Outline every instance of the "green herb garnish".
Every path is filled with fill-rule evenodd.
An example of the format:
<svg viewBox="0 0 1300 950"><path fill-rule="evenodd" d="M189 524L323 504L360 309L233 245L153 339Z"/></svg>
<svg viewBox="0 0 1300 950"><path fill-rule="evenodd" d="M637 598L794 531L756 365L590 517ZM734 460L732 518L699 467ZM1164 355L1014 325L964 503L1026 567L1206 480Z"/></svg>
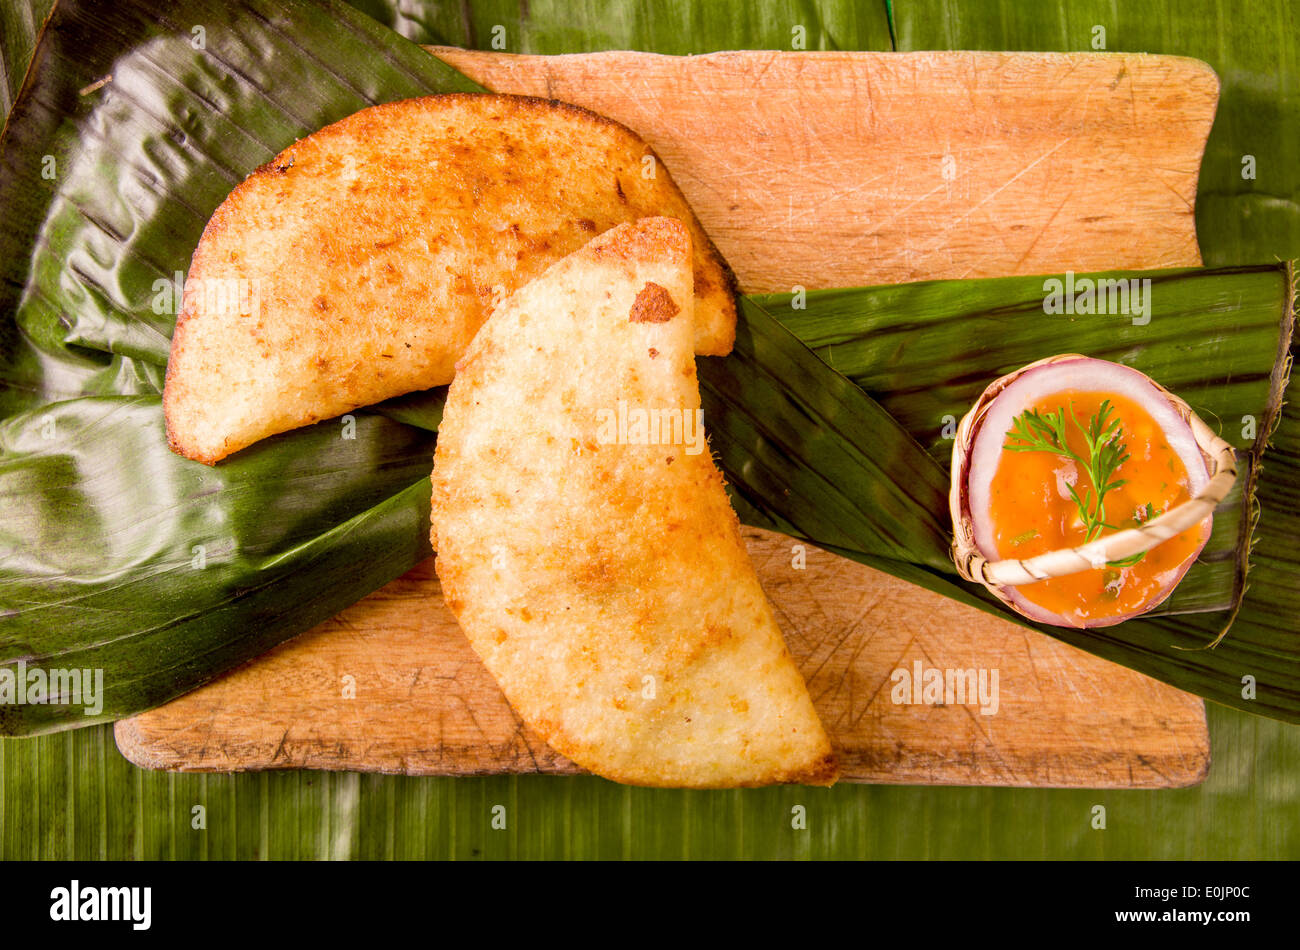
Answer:
<svg viewBox="0 0 1300 950"><path fill-rule="evenodd" d="M1149 502L1143 507L1136 510L1133 520L1137 527L1153 519L1156 513L1153 504ZM1130 557L1106 562L1109 566L1118 567L1128 567L1136 564L1144 558L1146 552L1142 552Z"/></svg>
<svg viewBox="0 0 1300 950"><path fill-rule="evenodd" d="M1019 546L1038 536L1038 532L1032 529L1015 537L1010 542L1012 546Z"/></svg>
<svg viewBox="0 0 1300 950"><path fill-rule="evenodd" d="M1075 486L1067 484L1067 488L1077 507L1085 529L1085 539L1090 542L1105 528L1116 528L1105 520L1105 496L1125 484L1126 480L1113 478L1117 471L1130 457L1122 440L1123 432L1121 421L1111 416L1115 408L1105 399L1085 427L1079 422L1070 403L1069 418L1082 434L1087 448L1087 458L1082 457L1071 449L1068 442L1066 412L1064 406L1053 413L1041 413L1029 409L1014 419L1008 441L1004 448L1011 451L1033 451L1048 452L1073 460L1080 469L1086 473L1091 483L1081 496Z"/></svg>

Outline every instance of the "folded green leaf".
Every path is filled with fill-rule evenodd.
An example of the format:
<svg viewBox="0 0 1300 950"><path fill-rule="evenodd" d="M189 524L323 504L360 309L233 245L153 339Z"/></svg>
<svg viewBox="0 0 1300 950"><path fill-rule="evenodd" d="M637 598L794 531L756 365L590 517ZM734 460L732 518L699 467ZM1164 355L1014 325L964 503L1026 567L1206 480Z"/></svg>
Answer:
<svg viewBox="0 0 1300 950"><path fill-rule="evenodd" d="M745 308L760 307L777 319L835 369L880 400L881 404L947 468L957 422L991 380L1036 360L1068 350L1133 366L1182 396L1220 434L1256 462L1270 421L1278 411L1280 378L1275 376L1290 291L1288 270L1283 264L1241 268L1154 271L1109 275L1110 279L1150 281L1142 296L1144 312L1079 315L1047 314L1043 306L1055 275L958 282L923 282L885 287L814 292L802 301L785 294L746 298ZM1242 479L1220 507L1212 537L1196 566L1159 612L1170 613L1226 609L1240 600L1254 508ZM1074 281L1107 279L1107 275L1079 274Z"/></svg>
<svg viewBox="0 0 1300 950"><path fill-rule="evenodd" d="M0 705L0 732L27 734L117 718L163 702L321 621L407 569L427 553L428 474L440 395L419 394L364 413L273 439L214 469L176 457L166 448L159 399L183 273L208 217L238 180L297 138L372 103L434 92L479 89L472 82L342 3L188 1L171 4L161 18L152 2L90 3L60 2L0 145L0 314L0 649L0 671L103 668L102 708L90 717L83 706L49 704ZM423 420L422 429L392 419Z"/></svg>
<svg viewBox="0 0 1300 950"><path fill-rule="evenodd" d="M851 548L864 554L920 563L939 570L949 563L946 518L947 476L878 403L830 368L760 308L746 305L733 354L724 359L701 359L698 368L704 412L712 447L734 493L776 523L823 544Z"/></svg>
<svg viewBox="0 0 1300 950"><path fill-rule="evenodd" d="M108 5L74 2L60 3L49 26L48 51L29 75L30 91L15 107L0 152L0 204L7 224L0 236L0 312L14 315L0 326L0 416L77 396L160 392L184 271L210 214L242 178L296 139L371 104L422 94L480 89L464 76L341 3L255 2L236 6L215 0L186 0L158 18L154 5L137 0Z"/></svg>
<svg viewBox="0 0 1300 950"><path fill-rule="evenodd" d="M1006 322L997 334L977 334L981 346L967 349L961 337L945 343L944 309L888 309L862 332L877 296L890 297L906 287L810 294L807 311L790 317L788 296L744 299L745 332L738 335L736 354L715 365L702 360L701 377L713 446L747 517L756 523L798 535L930 589L976 605L1177 686L1230 705L1294 721L1300 719L1300 642L1278 623L1300 610L1292 566L1292 587L1279 606L1245 592L1249 611L1262 611L1260 622L1232 632L1210 649L1232 620L1231 610L1148 617L1093 631L1035 625L1008 610L981 588L958 581L947 558L936 558L938 541L923 506L943 513L948 482L947 470L908 436L865 392L854 395L837 369L818 359L768 311L772 307L792 323L844 342L860 341L896 321L923 353L943 349L954 378L981 389L1004 371L998 365L1003 346L1016 353L1013 366L1065 350L1084 351L1117 332L1114 326L1052 333L1034 350L1020 351L1021 340ZM1274 268L1161 274L1170 301L1181 298L1188 280L1220 327L1244 327L1239 351L1235 329L1218 330L1223 364L1196 363L1201 381L1240 379L1217 397L1207 385L1199 391L1204 404L1257 414L1247 454L1253 461L1243 487L1244 499L1260 471L1269 478L1269 464L1255 465L1280 415L1295 313L1291 269ZM1000 320L1023 304L1023 280L918 284L933 300L981 301L970 317ZM1232 541L1229 576L1197 566L1182 585L1224 583L1228 591L1239 590L1255 503L1246 500L1223 511L1215 532ZM890 351L888 374L902 380L928 365L899 349ZM1123 361L1147 371L1141 346L1130 346ZM1249 669L1259 695L1243 696L1240 677ZM1202 611L1216 604L1196 598L1179 609ZM1041 322L1042 277L1038 281L1038 312L1019 317ZM913 548L905 557L890 556L889 545ZM1260 532L1287 531L1286 524L1264 524ZM1224 297L1214 293L1216 279L1224 281ZM1248 331L1252 321L1261 327L1258 339ZM989 295L1006 294L1005 307Z"/></svg>
<svg viewBox="0 0 1300 950"><path fill-rule="evenodd" d="M342 6L256 3L246 7L186 0L160 20L140 2L93 10L74 2L56 9L47 43L0 148L0 205L14 226L0 237L0 303L14 318L0 325L0 411L8 417L0 444L0 499L10 530L0 568L0 665L105 668L105 717L137 711L180 692L299 631L376 587L426 553L428 459L443 394L412 394L355 416L351 441L339 420L271 440L212 471L177 458L164 448L157 401L179 286L177 281L207 217L235 182L291 140L371 102L473 84ZM701 361L702 388L714 444L747 518L804 536L966 602L1005 612L984 593L957 582L947 559L946 471L907 431L933 440L934 415L901 354L873 355L899 374L870 389L903 417L899 420L772 318L770 300L749 302L735 357ZM1256 667L1262 700L1249 709L1295 718L1300 702L1286 677L1296 655L1265 618L1212 651L1202 651L1226 617L1209 614L1134 621L1101 633L1048 630L1063 639L1198 692L1232 701L1242 663ZM1233 398L1220 408L1258 407L1263 351L1253 333L1223 351L1247 354L1217 377ZM35 705L6 710L3 731L35 732L93 721L77 708ZM928 383L949 399L1000 372L972 356L957 375ZM951 299L988 294L990 314L1030 299L993 282L941 291ZM861 336L855 305L837 316L838 332ZM953 326L938 317L926 339L939 348ZM1263 568L1283 577L1287 566L1271 548ZM89 26L115 43L87 44ZM1024 342L1018 332L998 341L1012 348ZM1230 306L1216 315L1226 323L1239 316Z"/></svg>
<svg viewBox="0 0 1300 950"><path fill-rule="evenodd" d="M107 396L65 401L0 422L0 671L103 670L103 695L70 703L0 704L0 734L28 734L116 719L168 700L326 619L428 555L428 474L434 439L430 433L362 412L351 422L327 422L261 443L212 469L174 455L166 446L160 400L155 396Z"/></svg>
<svg viewBox="0 0 1300 950"><path fill-rule="evenodd" d="M1282 264L1256 267L1147 271L1108 275L1078 273L1073 280L1150 280L1142 301L1147 313L1049 314L1043 309L1054 280L1065 282L1064 274L960 282L932 281L862 289L827 290L808 293L806 305L796 309L789 294L748 297L746 303L762 307L839 372L869 392L941 462L948 464L954 426L992 379L1050 354L1074 352L1135 366L1182 397L1238 449L1253 447L1259 425L1250 426L1245 417L1261 420L1274 397L1271 372L1278 354L1280 322L1289 279Z"/></svg>

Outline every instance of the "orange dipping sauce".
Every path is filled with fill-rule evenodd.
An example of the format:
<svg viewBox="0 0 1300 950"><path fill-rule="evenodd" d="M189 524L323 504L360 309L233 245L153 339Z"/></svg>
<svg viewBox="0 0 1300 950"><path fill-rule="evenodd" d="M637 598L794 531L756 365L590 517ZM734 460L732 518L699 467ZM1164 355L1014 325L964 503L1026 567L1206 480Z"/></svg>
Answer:
<svg viewBox="0 0 1300 950"><path fill-rule="evenodd" d="M1107 399L1113 408L1109 419L1121 421L1119 437L1131 457L1116 469L1112 478L1126 481L1104 495L1105 526L1090 539L1076 502L1065 487L1071 483L1080 496L1095 509L1095 491L1088 471L1066 456L1044 451L1009 451L1004 446L1021 441L1008 432L992 481L990 517L999 559L1024 559L1065 547L1074 547L1139 525L1187 500L1191 494L1187 468L1152 417L1140 404L1118 394L1067 390L1047 396L1027 407L1045 414L1065 408L1067 444L1080 459L1089 459L1088 443L1074 420L1084 427ZM1206 527L1204 522L1148 551L1135 565L1114 565L1017 587L1017 593L1026 600L1077 623L1135 613L1151 607L1185 563L1199 551Z"/></svg>

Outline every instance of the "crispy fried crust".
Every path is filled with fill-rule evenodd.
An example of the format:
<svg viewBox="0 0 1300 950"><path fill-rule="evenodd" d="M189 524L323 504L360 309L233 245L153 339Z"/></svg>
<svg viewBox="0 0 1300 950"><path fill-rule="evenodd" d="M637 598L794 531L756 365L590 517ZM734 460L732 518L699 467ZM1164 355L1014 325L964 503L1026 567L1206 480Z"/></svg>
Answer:
<svg viewBox="0 0 1300 950"><path fill-rule="evenodd" d="M711 788L791 782L830 784L837 774L833 752L743 546L738 523L706 444L683 429L640 439L610 423L621 410L644 409L695 421L700 402L692 343L691 247L689 231L676 220L657 218L619 226L557 263L499 306L462 360L445 406L432 479L432 532L445 599L519 715L558 751L606 778L638 785ZM657 299L652 320L635 319L647 296Z"/></svg>
<svg viewBox="0 0 1300 950"><path fill-rule="evenodd" d="M455 363L495 303L559 259L615 225L655 214L675 217L687 224L693 240L698 353L725 356L735 336L734 279L662 165L639 136L611 120L574 106L537 98L480 94L449 94L370 107L297 142L238 185L209 221L192 261L172 346L164 399L169 443L174 451L209 464L262 438L394 396L450 382Z"/></svg>

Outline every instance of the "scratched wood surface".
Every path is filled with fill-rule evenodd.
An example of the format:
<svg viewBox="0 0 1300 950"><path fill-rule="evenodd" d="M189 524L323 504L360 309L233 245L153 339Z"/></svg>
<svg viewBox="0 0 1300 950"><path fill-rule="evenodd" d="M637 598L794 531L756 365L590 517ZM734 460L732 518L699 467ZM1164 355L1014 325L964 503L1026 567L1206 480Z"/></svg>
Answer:
<svg viewBox="0 0 1300 950"><path fill-rule="evenodd" d="M750 554L844 767L845 780L874 782L1119 787L1181 786L1202 780L1210 763L1203 704L1196 698L1031 631L941 599L904 582L808 546L798 569L790 538L746 528ZM431 559L329 621L253 663L162 708L117 724L117 744L132 761L151 768L215 771L295 767L431 774L579 771L520 722L442 602ZM895 703L896 669L912 678L918 662L923 670L984 670L989 690L952 706Z"/></svg>
<svg viewBox="0 0 1300 950"><path fill-rule="evenodd" d="M628 53L534 57L438 49L439 55L495 91L550 95L609 114L639 131L661 156L748 291L1117 267L1198 265L1192 210L1199 161L1217 102L1217 81L1205 65L1186 59L1130 55L726 53L687 59ZM1202 701L1037 634L810 547L803 571L792 567L791 539L747 529L751 554L842 761L846 780L899 783L1171 788L1201 781L1211 760ZM314 768L432 774L578 771L521 724L447 612L429 561L315 629L198 691L116 726L119 748L146 767L191 770ZM983 715L979 703L936 705L894 703L894 673L922 669L998 670L997 712Z"/></svg>
<svg viewBox="0 0 1300 950"><path fill-rule="evenodd" d="M954 278L1199 264L1193 215L1198 168L1217 104L1218 79L1208 65L1188 58L1126 54L728 52L688 58L623 52L541 57L436 48L436 55L493 91L553 97L593 109L635 129L656 149L747 292L761 292Z"/></svg>

